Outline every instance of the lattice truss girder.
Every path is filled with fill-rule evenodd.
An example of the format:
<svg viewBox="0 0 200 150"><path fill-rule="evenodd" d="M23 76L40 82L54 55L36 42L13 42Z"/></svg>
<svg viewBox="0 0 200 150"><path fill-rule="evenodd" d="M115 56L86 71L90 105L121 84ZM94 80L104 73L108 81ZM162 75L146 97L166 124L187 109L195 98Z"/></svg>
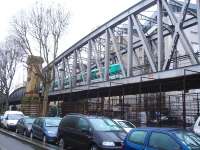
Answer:
<svg viewBox="0 0 200 150"><path fill-rule="evenodd" d="M197 10L192 10L195 8L190 8L190 0L186 0L182 3L171 1L171 2L164 0L145 0L135 5L103 25L79 41L61 55L50 64L54 66L55 72L55 80L52 85L58 84L56 88L74 87L78 85L86 85L95 82L107 81L113 79L125 78L142 74L168 70L169 69L174 69L173 66L174 60L177 56L178 50L185 55L179 58L186 59L190 63L187 65L194 65L199 64L199 59L187 35L184 30L197 26L199 34L200 28L200 5L198 0L197 1ZM173 8L176 3L176 8L182 10L177 14L174 13ZM169 38L172 41L170 46L166 46L166 42ZM111 73L115 65L118 70L117 73ZM180 42L182 49L178 48ZM118 77L111 77L111 74L116 76ZM198 43L200 38L197 36Z"/></svg>

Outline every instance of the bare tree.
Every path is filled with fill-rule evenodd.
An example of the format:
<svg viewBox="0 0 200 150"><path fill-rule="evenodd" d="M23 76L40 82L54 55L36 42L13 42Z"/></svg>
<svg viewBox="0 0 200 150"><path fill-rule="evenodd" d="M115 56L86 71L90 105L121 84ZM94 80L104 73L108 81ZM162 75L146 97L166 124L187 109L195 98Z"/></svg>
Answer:
<svg viewBox="0 0 200 150"><path fill-rule="evenodd" d="M13 24L14 33L17 38L18 42L27 54L32 55L33 55L39 52L39 55L44 59L45 63L46 66L47 64L47 69L45 75L38 67L37 72L37 73L40 77L42 81L43 85L43 97L44 95L43 104L43 110L42 115L46 115L47 111L48 99L48 92L50 88L51 83L53 80L55 75L54 70L51 65L49 67L50 61L51 61L56 58L58 51L59 46L59 42L68 25L69 13L64 10L65 9L58 5L55 6L57 7L44 7L42 4L36 3L36 5L28 12L23 11L22 14L14 18ZM35 49L37 50L37 52L32 50Z"/></svg>
<svg viewBox="0 0 200 150"><path fill-rule="evenodd" d="M0 48L0 93L6 97L6 109L8 109L9 103L8 99L10 90L12 85L14 76L16 71L16 67L19 62L21 62L23 54L22 52L23 52L16 42L14 37L12 36L11 36L7 38L5 43L2 44Z"/></svg>

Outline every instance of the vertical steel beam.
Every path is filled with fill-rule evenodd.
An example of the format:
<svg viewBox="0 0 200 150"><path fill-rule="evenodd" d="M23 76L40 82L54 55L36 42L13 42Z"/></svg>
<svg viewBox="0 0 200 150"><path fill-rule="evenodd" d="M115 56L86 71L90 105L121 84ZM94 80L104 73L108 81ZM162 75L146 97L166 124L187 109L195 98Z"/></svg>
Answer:
<svg viewBox="0 0 200 150"><path fill-rule="evenodd" d="M65 75L65 60L66 59L62 58L62 68L60 69L63 69L59 71L61 71L61 89L64 89L64 85Z"/></svg>
<svg viewBox="0 0 200 150"><path fill-rule="evenodd" d="M58 69L58 65L55 65L55 68L57 75L58 89L62 88L61 87L61 81L60 74Z"/></svg>
<svg viewBox="0 0 200 150"><path fill-rule="evenodd" d="M136 49L133 49L133 58L135 65L136 66L140 66L140 60L138 56L137 57Z"/></svg>
<svg viewBox="0 0 200 150"><path fill-rule="evenodd" d="M87 60L88 63L87 64L87 81L86 79L88 86L90 84L91 80L91 61L92 49L91 40L89 40L88 43L88 49L87 53L88 51L87 57L88 55Z"/></svg>
<svg viewBox="0 0 200 150"><path fill-rule="evenodd" d="M198 38L199 50L200 52L200 1L198 0L196 1L197 5L197 12L198 26Z"/></svg>
<svg viewBox="0 0 200 150"><path fill-rule="evenodd" d="M129 16L128 19L128 57L127 61L128 59L127 68L127 76L130 77L132 76L132 72L133 60L133 45L132 47L133 43L132 45L133 39L133 24L131 16Z"/></svg>
<svg viewBox="0 0 200 150"><path fill-rule="evenodd" d="M84 79L85 69L83 68L83 64L81 55L80 50L77 50L77 56L79 60L79 68L80 66L81 73L80 73L83 79L84 84L85 82L85 77ZM78 54L79 54L79 55L78 56Z"/></svg>
<svg viewBox="0 0 200 150"><path fill-rule="evenodd" d="M165 52L164 48L164 44L163 31L163 27L162 23L163 25L162 17L163 19L162 8L162 4L161 0L158 0L157 2L158 12L157 16L158 32L158 54L157 52L158 58L158 71L161 71L164 61L164 56L165 58L164 52Z"/></svg>
<svg viewBox="0 0 200 150"><path fill-rule="evenodd" d="M118 45L115 37L113 32L110 28L108 29L113 43L114 49L116 53L118 60L120 64L121 72L122 70L123 77L126 77L126 73L125 64L123 61L123 59L120 51L119 44Z"/></svg>
<svg viewBox="0 0 200 150"><path fill-rule="evenodd" d="M72 74L71 73L69 63L67 58L66 62L67 68L66 66L66 71L68 74L69 87L71 88L72 86Z"/></svg>
<svg viewBox="0 0 200 150"><path fill-rule="evenodd" d="M146 54L152 70L154 72L156 72L157 68L156 70L156 66L153 60L154 59L152 53L150 51L150 46L146 38L145 34L144 34L141 26L138 19L135 15L132 15L132 19L135 26L139 35L139 36L144 48L144 50Z"/></svg>
<svg viewBox="0 0 200 150"><path fill-rule="evenodd" d="M93 48L92 49L94 50L96 63L96 64L99 71L100 77L103 81L102 68L100 60L100 57L98 53L97 48L95 44L95 41L94 40L90 41L92 42L92 46Z"/></svg>
<svg viewBox="0 0 200 150"><path fill-rule="evenodd" d="M72 83L72 87L75 87L76 86L77 76L76 72L77 66L77 50L74 50L74 55L73 53L74 57L73 63L72 74L72 80L71 78Z"/></svg>
<svg viewBox="0 0 200 150"><path fill-rule="evenodd" d="M105 37L106 41L105 45L106 43L105 48L105 62L104 66L105 70L104 73L105 71L104 77L105 81L108 81L109 79L109 72L110 58L110 53L109 48L110 50L110 36L108 30L106 30Z"/></svg>

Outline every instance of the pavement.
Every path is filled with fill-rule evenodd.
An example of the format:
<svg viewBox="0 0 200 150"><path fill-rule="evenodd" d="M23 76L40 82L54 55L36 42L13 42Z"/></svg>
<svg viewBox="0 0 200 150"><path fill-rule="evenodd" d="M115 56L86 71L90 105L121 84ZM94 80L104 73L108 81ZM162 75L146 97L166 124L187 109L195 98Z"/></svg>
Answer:
<svg viewBox="0 0 200 150"><path fill-rule="evenodd" d="M56 150L60 149L55 145L47 144L45 144L40 141L35 139L31 140L30 138L26 137L23 136L7 130L1 129L0 130L0 150Z"/></svg>

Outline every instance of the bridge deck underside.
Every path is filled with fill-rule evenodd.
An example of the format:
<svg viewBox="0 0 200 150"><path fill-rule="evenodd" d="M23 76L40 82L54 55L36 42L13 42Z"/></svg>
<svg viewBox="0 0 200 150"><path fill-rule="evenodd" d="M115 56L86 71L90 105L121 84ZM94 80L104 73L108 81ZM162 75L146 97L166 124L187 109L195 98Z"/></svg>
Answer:
<svg viewBox="0 0 200 150"><path fill-rule="evenodd" d="M97 87L97 85L93 85L93 89L87 89L84 87L78 87L80 91L75 92L75 90L71 90L73 91L69 93L67 89L62 91L63 92L57 91L55 91L49 95L50 100L57 100L62 99L66 100L75 99L83 99L99 97L119 96L122 95L131 95L149 93L165 92L172 91L180 91L185 89L186 90L192 89L196 89L200 88L200 73L194 73L190 74L190 73L187 74L187 71L189 72L189 69L187 70L185 75L178 75L171 78L155 79L150 79L149 77L148 81L135 82L131 83L120 84L119 81L111 81L110 83L116 84L114 86L110 86L111 84L107 86L105 86ZM173 74L173 71L178 71L183 72L187 69L181 69L177 70L172 70L168 72L170 77L170 74ZM143 80L148 80L146 76ZM140 76L140 80L144 77ZM152 76L156 76L154 73ZM184 87L184 83L185 81L185 85ZM199 67L198 65L197 68Z"/></svg>

